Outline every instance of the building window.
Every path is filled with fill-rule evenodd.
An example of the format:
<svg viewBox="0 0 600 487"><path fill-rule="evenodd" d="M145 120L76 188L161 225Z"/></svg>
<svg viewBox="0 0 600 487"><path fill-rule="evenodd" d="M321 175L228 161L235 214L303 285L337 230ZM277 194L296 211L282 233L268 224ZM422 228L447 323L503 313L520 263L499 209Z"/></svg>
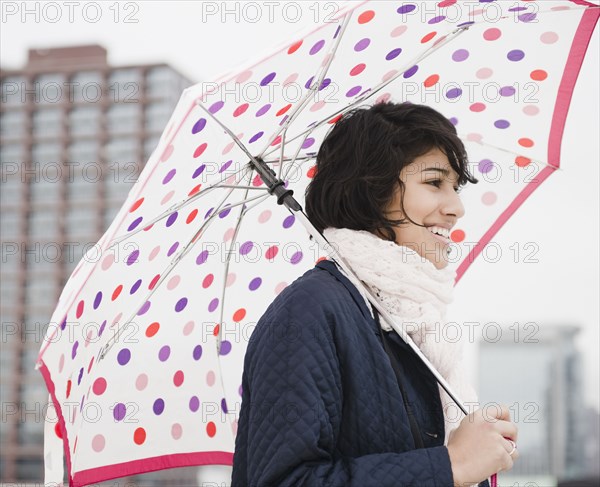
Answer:
<svg viewBox="0 0 600 487"><path fill-rule="evenodd" d="M153 102L146 105L145 122L145 127L147 131L156 132L162 132L164 129L170 117L173 110L173 104L166 102Z"/></svg>
<svg viewBox="0 0 600 487"><path fill-rule="evenodd" d="M60 175L56 168L61 166L53 166L49 164L40 172L41 177L30 184L31 198L31 202L38 205L43 204L56 204L60 198L60 191L62 183L60 179Z"/></svg>
<svg viewBox="0 0 600 487"><path fill-rule="evenodd" d="M140 112L139 105L134 103L119 103L111 106L107 113L107 129L110 134L123 134L134 133L139 130L139 118Z"/></svg>
<svg viewBox="0 0 600 487"><path fill-rule="evenodd" d="M7 212L3 211L0 215L0 235L3 242L19 239L20 235L20 222L21 224L20 214L17 212Z"/></svg>
<svg viewBox="0 0 600 487"><path fill-rule="evenodd" d="M153 137L146 138L144 141L144 162L148 161L159 144L160 138L159 136L151 136Z"/></svg>
<svg viewBox="0 0 600 487"><path fill-rule="evenodd" d="M159 67L153 68L147 72L146 83L146 94L151 97L173 98L174 94L179 95L180 87L180 76L170 68L166 66Z"/></svg>
<svg viewBox="0 0 600 487"><path fill-rule="evenodd" d="M101 114L100 107L94 106L80 106L82 107L77 107L70 111L69 116L69 130L71 136L95 135L100 131L101 123Z"/></svg>
<svg viewBox="0 0 600 487"><path fill-rule="evenodd" d="M123 102L124 103L138 103L141 98L141 88L142 78L140 70L136 69L119 69L113 71L110 75L108 81L108 93L111 100L115 103Z"/></svg>
<svg viewBox="0 0 600 487"><path fill-rule="evenodd" d="M20 76L12 76L1 79L0 83L0 88L3 104L10 105L17 105L25 103L27 101L24 93L27 88L25 78Z"/></svg>
<svg viewBox="0 0 600 487"><path fill-rule="evenodd" d="M92 207L72 207L66 216L66 228L69 241L82 242L89 236L96 234L96 208Z"/></svg>
<svg viewBox="0 0 600 487"><path fill-rule="evenodd" d="M77 102L98 103L102 100L103 88L103 82L102 73L95 71L86 71L77 73L71 78L72 94L72 101Z"/></svg>
<svg viewBox="0 0 600 487"><path fill-rule="evenodd" d="M52 241L58 238L58 228L60 215L57 215L57 212L44 208L31 213L29 220L29 234L30 240L37 241Z"/></svg>
<svg viewBox="0 0 600 487"><path fill-rule="evenodd" d="M105 147L105 157L110 162L118 162L122 164L126 162L131 162L136 161L139 143L138 139L130 137L117 137L109 140Z"/></svg>
<svg viewBox="0 0 600 487"><path fill-rule="evenodd" d="M34 81L34 87L36 95L36 102L43 105L63 103L69 101L70 97L65 75L58 73L53 73L51 74L44 74L37 77Z"/></svg>
<svg viewBox="0 0 600 487"><path fill-rule="evenodd" d="M24 184L18 174L10 176L5 176L1 186L0 197L0 203L2 207L11 206L16 206L20 205L21 199L21 194L23 190Z"/></svg>
<svg viewBox="0 0 600 487"><path fill-rule="evenodd" d="M25 126L26 122L25 111L21 110L10 110L0 114L0 136L7 138L19 138L25 136Z"/></svg>
<svg viewBox="0 0 600 487"><path fill-rule="evenodd" d="M75 165L74 172L79 173L88 162L95 162L98 160L99 150L99 144L97 140L93 139L84 139L82 140L77 140L70 144L68 148L68 160Z"/></svg>
<svg viewBox="0 0 600 487"><path fill-rule="evenodd" d="M19 144L2 144L0 147L0 162L3 166L8 163L22 163L23 151L23 146Z"/></svg>
<svg viewBox="0 0 600 487"><path fill-rule="evenodd" d="M50 108L46 109L40 109L34 112L33 117L33 135L37 138L53 137L62 134L62 110L59 108Z"/></svg>
<svg viewBox="0 0 600 487"><path fill-rule="evenodd" d="M56 288L53 274L36 272L28 276L26 287L26 307L42 307L53 308L56 303L57 297L56 292ZM39 327L47 324L51 316L46 316L43 322L30 324L30 328L34 326ZM39 258L44 259L43 251Z"/></svg>

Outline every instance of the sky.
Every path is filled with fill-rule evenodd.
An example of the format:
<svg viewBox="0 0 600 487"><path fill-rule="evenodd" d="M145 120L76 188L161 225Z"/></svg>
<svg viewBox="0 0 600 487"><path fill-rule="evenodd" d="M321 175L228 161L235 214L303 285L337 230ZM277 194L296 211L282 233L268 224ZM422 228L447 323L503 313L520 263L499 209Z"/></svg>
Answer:
<svg viewBox="0 0 600 487"><path fill-rule="evenodd" d="M480 259L473 264L457 288L448 318L458 321L498 322L504 325L534 323L540 326L571 324L581 326L576 345L581 350L584 370L585 403L600 407L599 313L599 181L600 150L598 134L599 104L599 38L597 26L572 101L563 141L562 170L555 173L524 204L494 239L503 248L508 248L515 242L533 242L537 245L536 262L506 259L493 263ZM165 61L193 81L208 81L252 58L268 52L281 42L293 39L295 33L328 19L336 8L335 2L230 2L156 1L118 2L57 2L19 2L1 1L0 62L3 69L18 69L26 63L27 49L58 47L83 44L100 44L108 50L110 64L114 66ZM467 348L467 356L474 360L475 347Z"/></svg>

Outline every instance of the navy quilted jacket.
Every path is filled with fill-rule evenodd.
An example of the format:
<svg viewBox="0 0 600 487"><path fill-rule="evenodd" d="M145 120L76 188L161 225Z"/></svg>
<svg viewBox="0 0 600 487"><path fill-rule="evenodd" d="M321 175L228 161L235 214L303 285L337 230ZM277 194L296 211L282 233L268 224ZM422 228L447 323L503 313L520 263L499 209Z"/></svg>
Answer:
<svg viewBox="0 0 600 487"><path fill-rule="evenodd" d="M454 485L447 448L443 446L444 423L437 385L432 375L395 333L390 333L401 367L406 398L421 432L424 448L416 449L400 389L388 356L383 348L379 329L359 292L331 261L322 261L281 292L259 321L250 339L245 359L242 387L243 393L234 458L232 487L296 486L419 487Z"/></svg>

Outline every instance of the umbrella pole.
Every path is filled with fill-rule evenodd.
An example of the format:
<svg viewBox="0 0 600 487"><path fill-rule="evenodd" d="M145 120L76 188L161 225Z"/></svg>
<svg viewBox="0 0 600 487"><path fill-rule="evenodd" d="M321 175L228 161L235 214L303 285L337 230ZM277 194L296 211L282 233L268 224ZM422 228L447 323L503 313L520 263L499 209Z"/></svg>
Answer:
<svg viewBox="0 0 600 487"><path fill-rule="evenodd" d="M327 254L335 259L336 263L347 273L355 277L358 283L360 280L337 251L315 227L304 212L302 207L293 196L293 190L285 188L284 180L279 179L273 170L260 158L254 158L249 163L257 172L267 187L269 193L277 196L277 203L286 207L298 219ZM371 303L385 320L412 349L434 376L439 384L463 413L468 416L468 410L453 391L447 382L404 330L396 323L388 312L381 306L376 298L366 286L361 286L370 298Z"/></svg>

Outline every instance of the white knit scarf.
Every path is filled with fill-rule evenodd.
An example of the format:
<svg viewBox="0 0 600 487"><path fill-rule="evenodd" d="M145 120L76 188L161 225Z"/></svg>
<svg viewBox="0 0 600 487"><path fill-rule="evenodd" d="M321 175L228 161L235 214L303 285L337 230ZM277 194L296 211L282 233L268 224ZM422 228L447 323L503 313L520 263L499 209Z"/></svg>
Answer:
<svg viewBox="0 0 600 487"><path fill-rule="evenodd" d="M449 268L437 269L432 262L422 257L414 250L380 238L369 232L334 228L326 228L323 234L364 284L378 297L381 304L412 339L422 352L426 356L463 402L474 403L478 398L466 378L462 362L462 347L460 342L444 341L444 331L446 307L452 300L456 271ZM438 385L444 413L445 427L445 444L447 444L450 432L457 427L463 416L452 400L442 388ZM366 294L354 277L344 273L359 290L367 302L367 307L372 310ZM381 318L381 329L391 331L392 327Z"/></svg>

